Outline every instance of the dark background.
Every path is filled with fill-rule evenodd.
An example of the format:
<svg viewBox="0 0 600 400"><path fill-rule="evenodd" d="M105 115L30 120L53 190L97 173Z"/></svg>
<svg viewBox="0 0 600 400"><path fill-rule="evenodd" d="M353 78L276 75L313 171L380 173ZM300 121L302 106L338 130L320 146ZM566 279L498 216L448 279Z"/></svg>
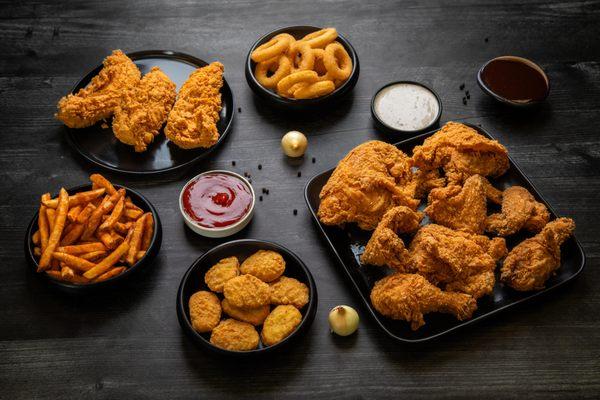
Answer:
<svg viewBox="0 0 600 400"><path fill-rule="evenodd" d="M165 398L186 397L371 398L492 397L509 398L594 397L600 391L600 242L598 238L600 173L600 2L468 1L408 2L218 1L214 3L161 1L0 1L0 179L0 398ZM311 176L331 167L353 146L379 136L372 126L369 103L376 88L398 78L429 83L441 96L444 109L441 122L456 119L481 124L500 140L558 213L576 219L576 234L587 254L587 267L575 282L547 296L425 345L402 345L387 338L374 324L318 234L303 200L303 186ZM53 118L57 101L84 74L117 47L127 51L166 49L181 51L209 61L222 60L240 112L232 133L212 157L179 177L137 180L106 173L110 179L140 190L157 207L164 225L163 247L152 268L115 292L75 299L50 288L28 270L23 251L23 234L42 193L83 183L94 169L75 158L64 140L64 127ZM185 228L176 203L183 181L204 170L222 168L251 173L255 188L270 188L248 229L235 236L273 240L295 251L313 272L319 291L319 309L311 331L288 351L265 359L232 361L208 355L185 338L176 321L175 294L184 271L199 255L222 241L199 238ZM259 36L277 27L304 24L337 27L355 46L361 61L361 76L351 98L336 107L301 116L277 112L256 101L242 74L246 51ZM498 105L476 88L475 72L486 59L507 54L526 56L538 62L548 73L552 87L549 99L536 111L519 112ZM342 302L356 307L363 318L357 335L343 339L328 334L327 310ZM282 134L294 128L309 135L309 151L303 163L292 165L278 149ZM467 106L462 104L461 84L471 93Z"/></svg>

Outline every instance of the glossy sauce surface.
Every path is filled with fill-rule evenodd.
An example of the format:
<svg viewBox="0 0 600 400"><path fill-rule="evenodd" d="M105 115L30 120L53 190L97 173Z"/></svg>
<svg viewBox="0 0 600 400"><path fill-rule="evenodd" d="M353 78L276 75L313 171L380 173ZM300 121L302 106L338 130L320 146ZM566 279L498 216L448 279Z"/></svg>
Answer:
<svg viewBox="0 0 600 400"><path fill-rule="evenodd" d="M383 89L377 94L374 104L375 111L381 120L389 126L395 129L406 131L416 131L421 130L432 124L435 120L439 111L439 104L435 95L429 90L422 86L409 83L398 83L387 87Z"/></svg>
<svg viewBox="0 0 600 400"><path fill-rule="evenodd" d="M223 228L234 224L242 219L249 211L252 204L252 193L243 181L232 175L221 173L214 173L201 176L187 185L182 196L183 207L186 214L199 225L206 228Z"/></svg>
<svg viewBox="0 0 600 400"><path fill-rule="evenodd" d="M525 102L538 101L545 99L548 90L548 85L546 80L542 73L535 68L522 61L507 59L492 60L482 71L482 78L486 86L494 93L508 100Z"/></svg>

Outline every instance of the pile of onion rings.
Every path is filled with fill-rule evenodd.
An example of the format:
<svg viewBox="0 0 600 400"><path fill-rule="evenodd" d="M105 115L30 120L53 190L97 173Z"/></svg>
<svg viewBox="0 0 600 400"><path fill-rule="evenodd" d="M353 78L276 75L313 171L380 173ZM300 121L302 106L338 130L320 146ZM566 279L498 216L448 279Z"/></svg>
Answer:
<svg viewBox="0 0 600 400"><path fill-rule="evenodd" d="M263 87L273 90L281 96L293 99L306 99L322 97L332 92L346 81L350 77L353 67L352 60L345 48L336 40L338 35L335 28L325 28L309 34L298 40L286 33L278 34L265 43L257 47L251 54L251 59L256 63L254 74L257 80Z"/></svg>

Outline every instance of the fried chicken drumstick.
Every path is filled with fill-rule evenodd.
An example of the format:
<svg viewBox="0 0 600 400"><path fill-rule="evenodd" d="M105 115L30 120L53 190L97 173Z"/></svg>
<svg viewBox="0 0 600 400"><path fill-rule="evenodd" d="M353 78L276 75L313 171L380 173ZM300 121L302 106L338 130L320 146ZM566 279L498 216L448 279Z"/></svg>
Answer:
<svg viewBox="0 0 600 400"><path fill-rule="evenodd" d="M493 214L486 218L485 229L487 232L494 233L500 236L506 236L514 234L524 228L532 232L538 232L547 224L550 217L549 213L545 205L536 201L532 194L525 188L518 186L512 186L503 192L502 208L501 213Z"/></svg>

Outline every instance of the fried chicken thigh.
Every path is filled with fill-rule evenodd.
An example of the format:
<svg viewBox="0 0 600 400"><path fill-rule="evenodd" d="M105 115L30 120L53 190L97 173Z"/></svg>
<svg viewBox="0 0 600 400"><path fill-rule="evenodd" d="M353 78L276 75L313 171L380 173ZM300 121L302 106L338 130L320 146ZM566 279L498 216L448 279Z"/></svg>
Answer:
<svg viewBox="0 0 600 400"><path fill-rule="evenodd" d="M545 205L536 201L532 194L524 188L519 186L513 186L503 191L502 209L501 213L493 214L488 217L485 224L485 230L500 236L506 236L514 234L524 228L532 232L539 232L547 223L550 217L549 213Z"/></svg>
<svg viewBox="0 0 600 400"><path fill-rule="evenodd" d="M318 216L321 222L327 225L339 225L347 223L357 223L360 228L366 230L374 230L386 211L395 206L403 205L413 209L417 208L419 201L411 196L412 192L408 185L413 178L413 174L409 157L394 146L380 141L369 141L354 148L342 159L320 193L320 204L318 212Z"/></svg>
<svg viewBox="0 0 600 400"><path fill-rule="evenodd" d="M75 94L70 94L59 100L58 111L55 117L71 128L83 128L91 126L101 120L111 117L119 103L124 91L137 85L140 80L140 72L134 63L121 50L114 50L112 54L103 60L103 67L99 74L93 78L88 85L80 90Z"/></svg>
<svg viewBox="0 0 600 400"><path fill-rule="evenodd" d="M505 260L501 269L501 281L518 291L526 291L543 289L546 281L556 269L560 268L560 245L573 234L575 227L574 221L569 218L558 218L545 226L540 233L533 237L525 240L511 250Z"/></svg>
<svg viewBox="0 0 600 400"><path fill-rule="evenodd" d="M371 292L370 298L375 309L383 315L398 320L404 320L410 323L413 331L426 324L422 315L432 312L439 312L451 314L460 320L468 319L477 308L477 304L471 295L461 293L445 292L430 283L421 275L396 273L376 282Z"/></svg>

